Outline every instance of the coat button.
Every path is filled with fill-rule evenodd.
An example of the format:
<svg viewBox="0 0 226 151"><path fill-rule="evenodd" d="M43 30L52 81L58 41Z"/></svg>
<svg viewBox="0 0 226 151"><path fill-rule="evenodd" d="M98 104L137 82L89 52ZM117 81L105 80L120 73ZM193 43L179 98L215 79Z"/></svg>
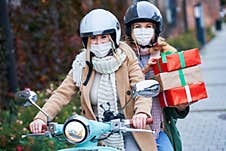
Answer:
<svg viewBox="0 0 226 151"><path fill-rule="evenodd" d="M127 90L126 94L129 95L131 95L131 91L129 90Z"/></svg>
<svg viewBox="0 0 226 151"><path fill-rule="evenodd" d="M85 116L85 110L82 110L82 112Z"/></svg>

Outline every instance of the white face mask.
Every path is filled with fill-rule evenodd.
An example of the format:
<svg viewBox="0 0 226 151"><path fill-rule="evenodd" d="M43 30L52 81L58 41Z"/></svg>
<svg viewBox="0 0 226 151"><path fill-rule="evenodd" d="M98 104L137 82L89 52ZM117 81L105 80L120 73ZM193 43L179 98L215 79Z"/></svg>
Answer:
<svg viewBox="0 0 226 151"><path fill-rule="evenodd" d="M97 44L91 44L90 49L91 52L94 53L95 56L99 58L101 58L107 56L110 50L111 48L112 50L112 43L110 42L106 42L108 43L99 44L95 45Z"/></svg>
<svg viewBox="0 0 226 151"><path fill-rule="evenodd" d="M133 29L133 31L134 37L136 41L139 45L144 46L149 45L150 42L154 35L154 28L137 28Z"/></svg>

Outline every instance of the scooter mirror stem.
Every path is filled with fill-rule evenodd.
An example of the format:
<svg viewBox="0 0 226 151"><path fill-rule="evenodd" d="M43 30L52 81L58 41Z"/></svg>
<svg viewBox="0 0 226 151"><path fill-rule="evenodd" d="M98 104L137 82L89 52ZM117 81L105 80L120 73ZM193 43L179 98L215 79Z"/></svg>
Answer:
<svg viewBox="0 0 226 151"><path fill-rule="evenodd" d="M47 118L47 125L48 127L50 122L50 118L48 114L49 113L47 113L36 104L33 100L29 98L30 99L28 99L31 104L32 104L42 112Z"/></svg>
<svg viewBox="0 0 226 151"><path fill-rule="evenodd" d="M127 105L134 99L138 96L150 97L154 97L158 95L160 91L160 87L159 83L155 80L145 80L141 81L135 84L132 88L130 92L131 92L131 96L129 100L127 102L122 108L121 111L124 110Z"/></svg>
<svg viewBox="0 0 226 151"><path fill-rule="evenodd" d="M128 107L126 106L136 97L132 96L130 98L126 103L121 109L120 111L122 111L126 108L124 107Z"/></svg>

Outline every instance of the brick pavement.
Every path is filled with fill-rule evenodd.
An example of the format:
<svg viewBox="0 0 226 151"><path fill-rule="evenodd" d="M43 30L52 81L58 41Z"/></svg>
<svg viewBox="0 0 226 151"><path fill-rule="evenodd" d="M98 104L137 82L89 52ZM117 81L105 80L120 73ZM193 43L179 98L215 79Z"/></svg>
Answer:
<svg viewBox="0 0 226 151"><path fill-rule="evenodd" d="M226 120L221 120L223 119L219 118L221 114L226 114L225 111L223 112L216 111L212 112L206 111L208 112L191 112L186 118L186 120L180 120L180 123L178 123L178 129L180 129L181 134L183 142L183 151L225 151L226 149Z"/></svg>
<svg viewBox="0 0 226 151"><path fill-rule="evenodd" d="M177 125L182 137L183 143L183 151L226 151L226 95L225 97L226 91L226 26L224 26L223 30L217 33L216 37L210 42L200 51L202 62L202 72L204 80L206 84L208 94L209 98L191 105L191 110L189 114L186 118L182 120L178 120Z"/></svg>

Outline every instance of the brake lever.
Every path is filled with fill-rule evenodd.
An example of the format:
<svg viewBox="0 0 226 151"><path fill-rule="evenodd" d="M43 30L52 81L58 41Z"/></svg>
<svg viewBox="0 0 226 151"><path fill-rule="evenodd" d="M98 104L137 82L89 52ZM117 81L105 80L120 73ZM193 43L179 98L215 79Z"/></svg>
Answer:
<svg viewBox="0 0 226 151"><path fill-rule="evenodd" d="M132 121L128 119L127 120L123 120L123 121L122 123L121 119L115 119L111 121L112 125L112 131L116 131L129 132L144 132L153 133L154 135L155 131L150 130L142 129L131 128L131 125ZM147 124L153 123L152 122L152 118L150 118L147 120Z"/></svg>
<svg viewBox="0 0 226 151"><path fill-rule="evenodd" d="M52 138L52 136L50 132L48 131L44 132L46 133L40 133L34 134L36 133L22 135L21 137L24 138L28 137L41 136L45 136L51 138Z"/></svg>
<svg viewBox="0 0 226 151"><path fill-rule="evenodd" d="M137 129L125 127L123 126L124 127L120 127L120 130L123 132L146 132L154 134L155 132L155 131L143 129Z"/></svg>

